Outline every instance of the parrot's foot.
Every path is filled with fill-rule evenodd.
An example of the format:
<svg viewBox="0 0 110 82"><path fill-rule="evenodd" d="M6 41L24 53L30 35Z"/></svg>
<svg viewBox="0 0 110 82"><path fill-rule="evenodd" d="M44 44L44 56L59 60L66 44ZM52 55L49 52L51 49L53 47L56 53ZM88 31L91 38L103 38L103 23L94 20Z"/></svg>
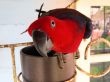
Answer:
<svg viewBox="0 0 110 82"><path fill-rule="evenodd" d="M79 51L77 51L74 56L76 58L74 59L79 59L80 57Z"/></svg>

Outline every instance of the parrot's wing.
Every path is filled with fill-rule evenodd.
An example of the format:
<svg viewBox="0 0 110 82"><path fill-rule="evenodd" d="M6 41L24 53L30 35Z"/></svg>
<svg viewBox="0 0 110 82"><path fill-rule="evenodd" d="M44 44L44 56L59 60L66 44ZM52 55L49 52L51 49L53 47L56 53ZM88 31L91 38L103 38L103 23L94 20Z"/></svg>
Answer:
<svg viewBox="0 0 110 82"><path fill-rule="evenodd" d="M89 18L78 11L74 9L60 8L59 9L55 9L51 10L48 12L46 13L49 13L49 16L53 16L60 19L66 19L75 20L79 22L80 24L81 25L85 23L86 23L87 20L91 20Z"/></svg>
<svg viewBox="0 0 110 82"><path fill-rule="evenodd" d="M90 37L92 33L93 28L92 23L92 21L90 20L86 22L86 29L84 35L84 37L82 38L86 39Z"/></svg>
<svg viewBox="0 0 110 82"><path fill-rule="evenodd" d="M62 20L64 19L68 19L77 21L78 22L80 27L83 28L81 27L86 27L85 33L83 38L85 38L83 39L89 38L92 33L92 23L91 19L84 15L78 11L74 9L60 8L58 9L54 9L47 12L42 15L43 16L52 16Z"/></svg>
<svg viewBox="0 0 110 82"><path fill-rule="evenodd" d="M65 19L76 20L79 24L79 25L81 28L85 26L86 28L85 33L83 38L85 38L83 39L89 38L92 33L92 28L93 30L92 26L92 22L91 19L84 15L78 11L74 9L69 9L64 8L60 9L50 10L49 13L50 16L55 16L57 18L61 19Z"/></svg>

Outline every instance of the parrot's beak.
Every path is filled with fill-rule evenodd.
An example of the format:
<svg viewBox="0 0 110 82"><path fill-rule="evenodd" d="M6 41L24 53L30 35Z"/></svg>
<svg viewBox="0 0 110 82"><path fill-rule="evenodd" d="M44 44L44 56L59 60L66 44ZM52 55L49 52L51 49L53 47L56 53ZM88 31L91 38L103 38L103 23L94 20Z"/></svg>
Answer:
<svg viewBox="0 0 110 82"><path fill-rule="evenodd" d="M51 41L50 41L45 33L39 30L34 30L32 33L33 42L36 49L39 53L40 55L44 57L48 57L48 52L50 47L52 46Z"/></svg>
<svg viewBox="0 0 110 82"><path fill-rule="evenodd" d="M47 57L46 48L46 42L47 38L46 34L40 31L36 30L35 29L32 33L33 42L36 49L39 53L41 56L46 57Z"/></svg>

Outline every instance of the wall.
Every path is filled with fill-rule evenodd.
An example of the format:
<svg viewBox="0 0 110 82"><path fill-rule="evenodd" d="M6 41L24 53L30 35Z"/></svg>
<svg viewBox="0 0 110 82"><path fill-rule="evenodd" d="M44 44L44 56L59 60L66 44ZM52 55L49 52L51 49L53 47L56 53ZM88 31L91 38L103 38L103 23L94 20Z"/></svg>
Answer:
<svg viewBox="0 0 110 82"><path fill-rule="evenodd" d="M93 6L100 6L98 5L103 6L110 6L110 0L79 0L77 3L77 10L78 10L89 17L90 17L90 12L91 14L90 7Z"/></svg>

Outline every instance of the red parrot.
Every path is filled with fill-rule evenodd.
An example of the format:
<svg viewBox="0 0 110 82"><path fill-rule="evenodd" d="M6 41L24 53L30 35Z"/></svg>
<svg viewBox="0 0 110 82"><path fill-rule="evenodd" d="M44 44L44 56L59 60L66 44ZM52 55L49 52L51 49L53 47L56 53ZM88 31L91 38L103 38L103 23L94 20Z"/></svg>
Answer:
<svg viewBox="0 0 110 82"><path fill-rule="evenodd" d="M32 23L26 31L28 31L29 35L33 36L32 35L32 32L35 30L40 30L47 34L47 35L51 40L53 44L53 47L50 49L52 50L59 53L72 53L76 52L83 38L85 39L90 37L92 29L92 24L90 19L84 15L77 11L73 9L62 8L60 9L54 9L47 12L42 13L42 15L36 20Z"/></svg>

